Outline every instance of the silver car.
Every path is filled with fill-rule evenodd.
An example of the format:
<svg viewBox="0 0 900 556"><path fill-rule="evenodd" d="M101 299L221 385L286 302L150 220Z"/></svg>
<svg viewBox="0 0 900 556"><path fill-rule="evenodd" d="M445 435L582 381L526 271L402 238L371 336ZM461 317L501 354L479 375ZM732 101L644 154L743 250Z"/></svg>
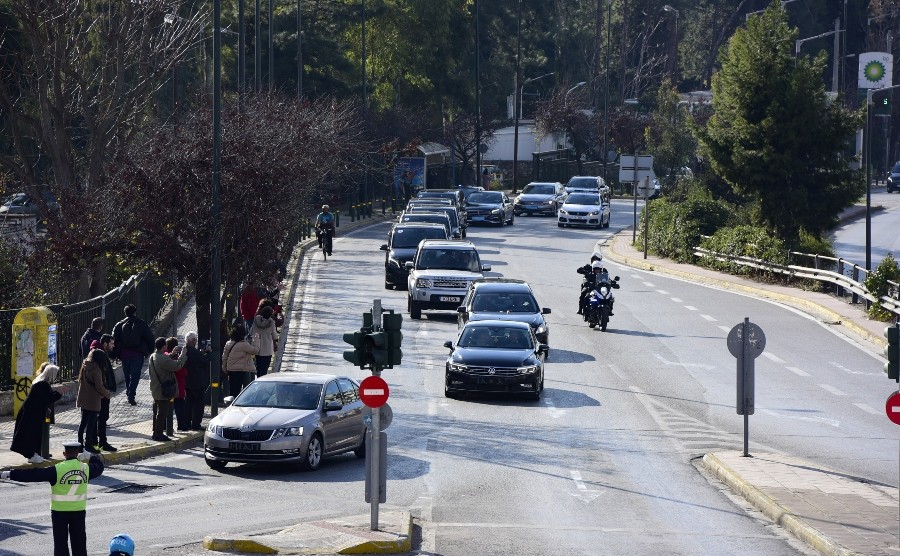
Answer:
<svg viewBox="0 0 900 556"><path fill-rule="evenodd" d="M273 462L298 463L304 470L316 470L320 465L323 457L353 451L357 457L364 458L366 430L364 406L360 399L358 383L351 378L326 374L290 372L267 374L253 381L233 400L225 399L231 405L209 422L204 438L205 460L210 468L220 470L230 462L252 463Z"/></svg>

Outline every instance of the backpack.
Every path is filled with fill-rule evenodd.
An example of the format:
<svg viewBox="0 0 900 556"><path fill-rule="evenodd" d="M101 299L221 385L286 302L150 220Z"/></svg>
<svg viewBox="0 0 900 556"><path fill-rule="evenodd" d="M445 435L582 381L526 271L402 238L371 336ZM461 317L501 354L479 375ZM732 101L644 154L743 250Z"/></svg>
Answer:
<svg viewBox="0 0 900 556"><path fill-rule="evenodd" d="M122 326L122 341L123 347L136 350L141 348L142 344L141 336L136 328L136 325L133 319L126 319Z"/></svg>

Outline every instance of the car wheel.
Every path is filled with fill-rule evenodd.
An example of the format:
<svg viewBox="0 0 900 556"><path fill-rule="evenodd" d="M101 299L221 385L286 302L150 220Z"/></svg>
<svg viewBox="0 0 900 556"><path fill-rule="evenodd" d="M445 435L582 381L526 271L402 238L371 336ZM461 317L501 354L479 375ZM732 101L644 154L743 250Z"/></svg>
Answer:
<svg viewBox="0 0 900 556"><path fill-rule="evenodd" d="M416 320L421 319L421 309L418 302L415 301L408 297L408 310L411 319Z"/></svg>
<svg viewBox="0 0 900 556"><path fill-rule="evenodd" d="M368 431L365 431L363 434L361 443L353 452L356 457L361 459L365 458L366 452L366 440L368 435Z"/></svg>
<svg viewBox="0 0 900 556"><path fill-rule="evenodd" d="M558 227L559 228L563 228L564 226L565 225L559 222L557 223Z"/></svg>
<svg viewBox="0 0 900 556"><path fill-rule="evenodd" d="M223 460L216 460L205 458L205 461L209 468L219 471L225 468L228 462Z"/></svg>
<svg viewBox="0 0 900 556"><path fill-rule="evenodd" d="M322 437L318 432L313 434L312 438L310 440L303 458L301 465L302 468L307 471L314 471L319 468L322 460L323 452Z"/></svg>
<svg viewBox="0 0 900 556"><path fill-rule="evenodd" d="M514 225L515 215L511 215L509 221L509 225Z"/></svg>
<svg viewBox="0 0 900 556"><path fill-rule="evenodd" d="M394 289L394 286L390 283L386 281L385 281L384 285L385 289L389 290Z"/></svg>

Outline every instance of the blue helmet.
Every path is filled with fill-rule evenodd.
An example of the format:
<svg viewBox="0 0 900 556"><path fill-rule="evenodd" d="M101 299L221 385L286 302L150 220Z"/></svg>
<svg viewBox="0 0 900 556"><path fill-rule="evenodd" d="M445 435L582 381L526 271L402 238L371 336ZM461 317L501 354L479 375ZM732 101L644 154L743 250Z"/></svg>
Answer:
<svg viewBox="0 0 900 556"><path fill-rule="evenodd" d="M134 556L134 551L135 545L133 540L128 534L120 533L115 536L110 540L109 547L109 551L111 556L115 555Z"/></svg>

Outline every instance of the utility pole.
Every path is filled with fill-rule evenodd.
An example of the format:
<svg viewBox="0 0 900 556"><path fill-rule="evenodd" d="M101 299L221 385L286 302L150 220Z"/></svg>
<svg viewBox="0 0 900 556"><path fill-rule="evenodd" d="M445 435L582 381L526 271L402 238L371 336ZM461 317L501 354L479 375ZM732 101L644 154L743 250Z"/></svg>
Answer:
<svg viewBox="0 0 900 556"><path fill-rule="evenodd" d="M475 91L476 113L476 168L475 185L481 185L481 179L482 156L481 149L482 145L481 140L480 81L480 32L479 9L479 4L478 0L474 0L475 20Z"/></svg>
<svg viewBox="0 0 900 556"><path fill-rule="evenodd" d="M274 0L268 0L267 5L268 3L268 84L270 93L274 92L274 37L273 14L273 4Z"/></svg>
<svg viewBox="0 0 900 556"><path fill-rule="evenodd" d="M519 109L518 105L520 101L519 88L519 84L521 79L520 58L521 49L520 46L522 0L518 0L517 5L516 49L513 108L514 116L514 132L513 167L513 194L517 193L518 177L518 150L519 128Z"/></svg>
<svg viewBox="0 0 900 556"><path fill-rule="evenodd" d="M254 92L257 94L261 92L261 85L262 81L261 72L262 57L261 56L261 8L260 4L261 0L256 0L255 5L254 23L255 31L255 37L254 54L255 58L254 69L255 73L254 78Z"/></svg>

